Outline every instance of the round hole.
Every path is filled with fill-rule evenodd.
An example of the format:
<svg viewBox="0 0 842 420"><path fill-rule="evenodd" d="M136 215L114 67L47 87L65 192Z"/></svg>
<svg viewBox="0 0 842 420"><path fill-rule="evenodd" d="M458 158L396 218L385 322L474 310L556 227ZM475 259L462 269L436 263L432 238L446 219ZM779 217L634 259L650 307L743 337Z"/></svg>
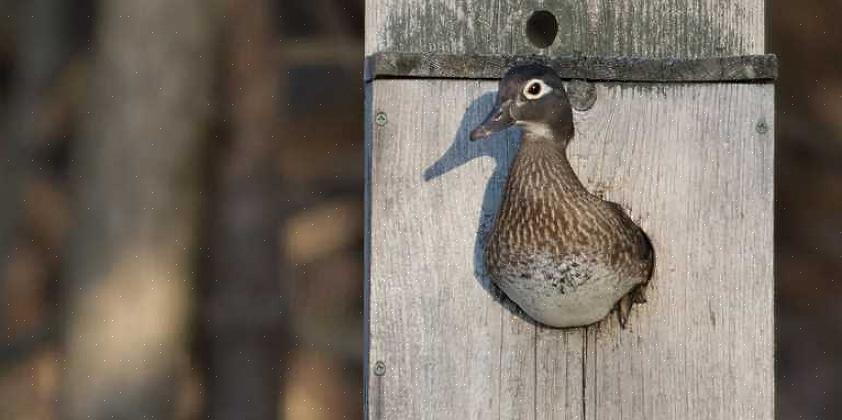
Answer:
<svg viewBox="0 0 842 420"><path fill-rule="evenodd" d="M558 32L558 22L555 16L551 12L544 10L533 12L527 21L526 28L526 34L531 44L539 48L545 48L550 46L554 41Z"/></svg>

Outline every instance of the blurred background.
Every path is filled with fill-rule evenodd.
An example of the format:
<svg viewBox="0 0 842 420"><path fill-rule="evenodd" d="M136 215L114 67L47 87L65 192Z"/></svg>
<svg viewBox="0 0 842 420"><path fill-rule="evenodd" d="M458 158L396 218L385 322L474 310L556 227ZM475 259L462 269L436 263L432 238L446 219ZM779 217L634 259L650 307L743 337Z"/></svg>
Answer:
<svg viewBox="0 0 842 420"><path fill-rule="evenodd" d="M0 0L0 299L0 419L101 418L167 418L310 419L359 418L362 412L362 344L363 115L362 64L363 0L284 1L272 0Z"/></svg>
<svg viewBox="0 0 842 420"><path fill-rule="evenodd" d="M363 113L362 70L363 0L0 0L0 419L103 418L256 418L324 419L359 418L362 414L362 363ZM779 55L781 66L777 90L777 212L776 239L777 411L780 419L842 419L842 325L842 164L842 9L836 0L804 0L797 4L768 1L768 51Z"/></svg>

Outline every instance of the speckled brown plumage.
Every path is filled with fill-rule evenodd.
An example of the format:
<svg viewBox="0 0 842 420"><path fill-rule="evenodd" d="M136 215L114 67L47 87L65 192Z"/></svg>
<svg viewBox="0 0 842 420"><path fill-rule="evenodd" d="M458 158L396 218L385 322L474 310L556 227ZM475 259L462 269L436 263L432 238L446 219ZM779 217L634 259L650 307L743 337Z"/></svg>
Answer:
<svg viewBox="0 0 842 420"><path fill-rule="evenodd" d="M485 258L487 272L495 283L533 319L554 327L571 327L591 324L605 317L616 306L624 327L632 301L644 302L643 288L651 277L655 254L645 233L633 223L619 205L601 199L586 191L571 167L566 155L566 148L574 133L570 105L561 82L552 70L541 66L521 66L510 70L502 81L495 109L486 121L471 134L474 140L514 124L524 128L521 146L509 172L502 203L486 245Z"/></svg>

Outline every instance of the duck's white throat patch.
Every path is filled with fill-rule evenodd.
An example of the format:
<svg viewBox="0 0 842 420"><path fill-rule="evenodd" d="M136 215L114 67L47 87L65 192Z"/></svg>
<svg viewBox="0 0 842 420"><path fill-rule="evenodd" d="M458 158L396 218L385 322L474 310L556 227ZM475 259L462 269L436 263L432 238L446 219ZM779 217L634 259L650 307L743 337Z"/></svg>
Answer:
<svg viewBox="0 0 842 420"><path fill-rule="evenodd" d="M545 123L537 122L518 121L516 125L520 126L523 130L531 135L546 138L551 138L553 134L550 125Z"/></svg>

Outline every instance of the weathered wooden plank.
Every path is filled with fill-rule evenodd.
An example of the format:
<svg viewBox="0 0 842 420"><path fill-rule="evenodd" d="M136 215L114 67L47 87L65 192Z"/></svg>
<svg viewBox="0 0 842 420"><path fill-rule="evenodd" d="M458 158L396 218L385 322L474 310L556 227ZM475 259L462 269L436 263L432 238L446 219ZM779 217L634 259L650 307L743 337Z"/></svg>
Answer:
<svg viewBox="0 0 842 420"><path fill-rule="evenodd" d="M536 419L557 419L562 420L583 419L585 409L583 395L584 380L583 359L585 347L585 329L575 329L563 331L539 326L535 349L537 359L536 368L536 394L535 407Z"/></svg>
<svg viewBox="0 0 842 420"><path fill-rule="evenodd" d="M467 341L449 339L446 345L431 344L454 332L444 328L424 334L409 330L371 333L371 361L425 348L424 359L403 356L405 372L443 360L456 367L452 353L491 345L500 349L486 358L472 358L468 370L424 370L436 378L405 380L386 372L369 390L368 407L379 406L381 418L450 417L467 412L473 417L593 419L772 418L772 339L772 87L768 85L668 85L598 84L596 106L576 116L578 133L569 153L586 186L626 206L655 242L658 263L648 304L633 310L631 329L620 332L613 318L586 329L559 331L534 326L475 290L448 290L467 297L461 301L442 299L443 276L470 277L464 268L477 262L477 235L464 237L464 222L481 232L489 223L505 169L487 162L488 157L512 156L511 133L477 146L458 141L443 155L436 179L396 182L390 176L427 167L438 158L427 146L444 150L455 132L465 139L465 121L478 118L491 99L475 86L493 90L495 86L471 81L415 81L375 80L373 111L401 106L399 114L389 110L385 127L372 122L371 227L372 260L370 315L387 301L399 300L378 316L404 323L423 307L424 327L442 322L465 326L474 313L501 313L500 333L474 331ZM638 0L533 0L518 2L495 0L371 0L367 6L366 53L388 58L371 64L370 72L390 76L495 78L522 56L546 61L565 77L594 80L663 82L773 80L772 58L711 58L764 53L763 0L671 0L655 3ZM559 20L559 36L549 48L533 48L523 30L529 14L538 9L550 10ZM400 202L403 214L376 210L379 204ZM466 258L459 244L473 241L474 253ZM487 382L461 380L466 374L475 379L492 370ZM377 272L407 277L398 285ZM470 321L471 328L494 328L494 324ZM390 157L380 162L390 169L377 169L377 153ZM481 215L478 220L466 215L472 204ZM427 261L407 268L404 258ZM405 235L427 244L420 251ZM459 398L465 405L460 412L451 411ZM380 318L370 318L372 331L379 327ZM387 126L410 126L389 134ZM599 58L613 56L648 57L639 59ZM506 148L482 153L473 148ZM397 258L407 246L414 254ZM455 197L455 208L446 206L449 197ZM418 388L418 381L439 386ZM406 404L419 399L436 403Z"/></svg>
<svg viewBox="0 0 842 420"><path fill-rule="evenodd" d="M499 294L490 287L479 264L484 236L498 204L503 181L516 144L511 133L509 141L468 144L468 128L479 122L494 99L488 92L496 85L492 82L392 81L379 83L373 93L369 180L370 208L369 367L381 362L385 365L385 374L369 376L368 397L370 418L460 418L467 412L470 418L533 418L535 395L535 326L524 321L511 306L499 304Z"/></svg>
<svg viewBox="0 0 842 420"><path fill-rule="evenodd" d="M449 54L498 54L517 55L544 54L554 56L582 53L597 56L676 57L680 58L759 54L764 53L764 0L665 0L656 2L636 0L525 0L521 1L493 0L367 0L366 5L366 55L384 51L414 53L435 52ZM559 29L555 42L547 48L537 48L530 44L525 33L527 19L535 10L549 10L558 19Z"/></svg>
<svg viewBox="0 0 842 420"><path fill-rule="evenodd" d="M528 63L540 63L551 67L564 79L579 79L597 81L680 82L753 82L774 80L777 76L777 60L774 54L743 56L676 59L672 58L606 57L571 57L484 55L455 55L451 54L380 52L366 58L365 79L404 77L423 78L499 79L512 66Z"/></svg>
<svg viewBox="0 0 842 420"><path fill-rule="evenodd" d="M369 373L379 361L385 365L382 376L371 373L367 387L370 418L469 418L646 419L772 418L772 338L772 89L771 85L721 84L655 86L651 85L597 84L597 103L587 112L575 114L577 134L569 152L573 164L586 186L629 208L635 220L650 234L657 252L657 266L647 304L635 307L629 330L621 331L613 317L585 331L538 328L498 302L477 265L483 236L495 210L508 163L517 145L514 130L485 142L467 143L467 131L490 109L495 83L458 80L377 80L371 95L369 190L370 210Z"/></svg>
<svg viewBox="0 0 842 420"><path fill-rule="evenodd" d="M594 338L586 359L589 419L664 419L773 418L773 232L773 88L769 85L722 85L665 86L659 88L598 86L598 101L578 127L577 137L570 150L573 165L586 183L609 199L624 204L651 238L658 255L648 303L633 312L629 331L621 331L614 319L593 329Z"/></svg>

